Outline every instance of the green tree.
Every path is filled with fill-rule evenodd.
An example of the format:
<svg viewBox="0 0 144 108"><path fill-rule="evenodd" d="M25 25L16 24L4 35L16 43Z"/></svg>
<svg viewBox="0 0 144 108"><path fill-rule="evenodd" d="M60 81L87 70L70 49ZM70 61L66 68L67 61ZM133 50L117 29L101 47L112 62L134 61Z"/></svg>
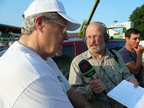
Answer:
<svg viewBox="0 0 144 108"><path fill-rule="evenodd" d="M138 29L139 30L140 30L142 38L143 40L144 38L144 4L142 5L141 6L136 8L132 13L129 18L130 20L134 22L134 27Z"/></svg>

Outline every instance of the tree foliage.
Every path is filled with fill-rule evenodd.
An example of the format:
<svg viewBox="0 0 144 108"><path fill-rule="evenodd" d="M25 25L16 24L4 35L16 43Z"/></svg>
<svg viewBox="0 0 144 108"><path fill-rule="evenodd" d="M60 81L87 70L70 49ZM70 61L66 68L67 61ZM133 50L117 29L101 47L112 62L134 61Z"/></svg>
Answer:
<svg viewBox="0 0 144 108"><path fill-rule="evenodd" d="M134 27L138 29L139 30L140 30L142 38L144 39L144 4L141 6L136 8L132 13L129 18L130 20L134 22Z"/></svg>

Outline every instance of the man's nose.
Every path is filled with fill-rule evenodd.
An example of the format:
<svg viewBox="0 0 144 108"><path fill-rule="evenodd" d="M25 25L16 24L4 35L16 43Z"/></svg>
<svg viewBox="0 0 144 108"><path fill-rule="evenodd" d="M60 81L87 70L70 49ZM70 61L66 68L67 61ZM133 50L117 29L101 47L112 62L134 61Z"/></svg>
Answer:
<svg viewBox="0 0 144 108"><path fill-rule="evenodd" d="M140 39L136 39L136 42L140 42Z"/></svg>

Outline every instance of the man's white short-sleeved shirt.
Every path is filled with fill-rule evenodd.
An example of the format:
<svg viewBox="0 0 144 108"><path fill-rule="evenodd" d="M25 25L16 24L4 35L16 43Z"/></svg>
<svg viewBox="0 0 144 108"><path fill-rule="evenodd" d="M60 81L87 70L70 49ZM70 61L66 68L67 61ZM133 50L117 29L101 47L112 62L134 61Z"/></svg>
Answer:
<svg viewBox="0 0 144 108"><path fill-rule="evenodd" d="M70 88L70 86L66 79L62 74L52 59L50 58L46 61L42 59L39 55L33 52L33 51L17 42L15 42L0 59L0 87L1 85L0 92L0 108L72 108L72 105L69 100L66 93Z"/></svg>

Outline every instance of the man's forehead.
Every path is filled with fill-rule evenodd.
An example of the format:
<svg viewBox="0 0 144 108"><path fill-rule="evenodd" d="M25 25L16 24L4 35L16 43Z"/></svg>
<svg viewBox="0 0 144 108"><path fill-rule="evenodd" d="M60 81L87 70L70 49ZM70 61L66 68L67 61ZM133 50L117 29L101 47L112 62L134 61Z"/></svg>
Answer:
<svg viewBox="0 0 144 108"><path fill-rule="evenodd" d="M87 29L86 34L98 34L98 35L103 33L103 30L97 27L95 28L92 27L92 28Z"/></svg>
<svg viewBox="0 0 144 108"><path fill-rule="evenodd" d="M133 34L133 33L129 36L132 37L140 37L140 34Z"/></svg>

